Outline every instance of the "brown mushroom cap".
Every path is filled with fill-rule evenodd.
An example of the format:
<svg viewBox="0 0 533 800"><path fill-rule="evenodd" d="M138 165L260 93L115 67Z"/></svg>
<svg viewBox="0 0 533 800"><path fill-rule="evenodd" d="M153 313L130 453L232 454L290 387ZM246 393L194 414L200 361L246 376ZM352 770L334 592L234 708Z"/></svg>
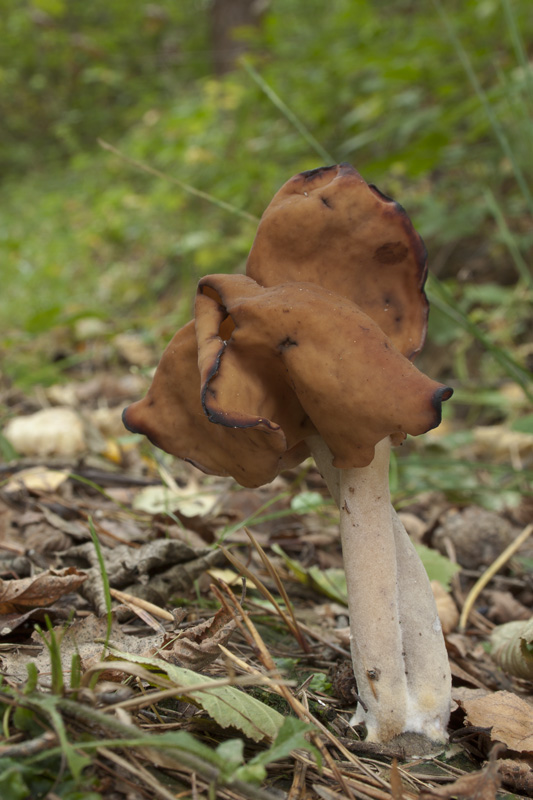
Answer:
<svg viewBox="0 0 533 800"><path fill-rule="evenodd" d="M264 289L249 277L237 275L214 275L203 278L199 283L195 314L203 408L208 418L219 425L268 432L281 427L289 445L295 445L315 430L320 434L334 455L334 466L343 468L362 467L373 461L375 444L390 435L397 444L408 434L419 435L440 424L441 402L451 396L452 390L428 378L397 350L378 325L352 302L311 283L287 283Z"/></svg>
<svg viewBox="0 0 533 800"><path fill-rule="evenodd" d="M411 359L420 351L426 335L428 304L423 288L427 273L425 245L414 229L404 209L373 186L366 183L355 169L347 163L301 173L290 179L277 193L263 214L247 264L247 274L262 286L268 287L291 281L312 282L343 296L355 303L378 324L402 354Z"/></svg>
<svg viewBox="0 0 533 800"><path fill-rule="evenodd" d="M255 488L271 481L280 471L297 465L309 455L307 447L304 442L288 444L283 429L273 424L268 432L255 428L240 430L210 423L202 408L200 379L198 368L198 352L194 322L190 322L175 335L164 352L147 395L141 400L127 407L123 414L124 425L132 432L144 434L158 447L194 465L206 473L233 477L243 486Z"/></svg>
<svg viewBox="0 0 533 800"><path fill-rule="evenodd" d="M255 487L271 481L282 469L297 465L308 455L306 437L319 433L334 454L334 465L342 468L367 466L372 460L376 443L389 435L398 444L407 434L421 434L440 423L441 402L451 396L452 390L425 377L409 362L423 345L427 320L427 300L422 288L426 277L425 248L402 208L364 181L349 164L298 174L283 186L264 213L247 265L248 276L209 276L200 281L196 305L196 319L178 332L164 352L147 397L125 409L123 419L128 430L145 434L155 445L212 474L231 475L244 486Z"/></svg>

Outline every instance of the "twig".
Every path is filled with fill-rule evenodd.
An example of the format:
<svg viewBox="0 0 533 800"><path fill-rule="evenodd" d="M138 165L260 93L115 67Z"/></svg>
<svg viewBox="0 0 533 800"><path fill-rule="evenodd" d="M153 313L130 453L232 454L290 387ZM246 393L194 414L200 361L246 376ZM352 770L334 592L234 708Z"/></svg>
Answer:
<svg viewBox="0 0 533 800"><path fill-rule="evenodd" d="M120 602L135 606L148 612L154 616L168 621L175 622L174 618L172 614L156 605L136 596L111 588L110 591L111 596Z"/></svg>
<svg viewBox="0 0 533 800"><path fill-rule="evenodd" d="M533 532L533 524L529 524L521 533L500 555L487 569L476 582L470 591L463 606L459 624L459 630L463 632L465 630L468 619L475 602L482 591L499 570L517 551Z"/></svg>
<svg viewBox="0 0 533 800"><path fill-rule="evenodd" d="M280 594L284 601L290 615L293 625L294 634L303 651L308 654L311 648L302 633L298 621L295 616L292 604L277 571L274 567L259 543L248 528L244 527L245 532L256 549L267 571L277 587Z"/></svg>
<svg viewBox="0 0 533 800"><path fill-rule="evenodd" d="M292 620L279 605L272 594L256 575L249 570L246 565L233 555L228 549L219 544L219 549L236 569L256 586L257 590L270 602L291 633L304 650L304 646L301 641L302 637L297 625L294 624ZM309 648L307 644L304 652L309 652Z"/></svg>
<svg viewBox="0 0 533 800"><path fill-rule="evenodd" d="M140 765L133 765L130 753L128 759L124 758L109 748L101 746L98 750L99 755L107 759L131 775L134 780L131 785L138 785L141 781L145 783L153 793L155 797L165 800L175 800L175 794L169 791L158 781L154 777L149 771Z"/></svg>
<svg viewBox="0 0 533 800"><path fill-rule="evenodd" d="M281 677L270 654L252 621L239 605L231 591L230 587L223 585L228 599L239 614L247 629L252 641L251 643L259 652L262 662L272 675ZM294 697L288 689L280 681L278 693L285 699L299 718L319 728L335 746L339 747L337 740L309 713L298 699ZM330 768L340 786L349 799L353 796L347 784L330 754L316 733L311 732L310 736L312 741ZM220 592L216 592L217 596L221 603L224 603L224 599ZM347 750L349 760L354 760Z"/></svg>

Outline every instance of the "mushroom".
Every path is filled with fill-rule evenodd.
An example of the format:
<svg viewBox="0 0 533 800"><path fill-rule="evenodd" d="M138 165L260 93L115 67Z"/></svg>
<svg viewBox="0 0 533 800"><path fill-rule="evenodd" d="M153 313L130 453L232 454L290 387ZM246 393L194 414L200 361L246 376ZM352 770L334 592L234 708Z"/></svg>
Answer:
<svg viewBox="0 0 533 800"><path fill-rule="evenodd" d="M388 471L390 444L400 444L407 434L418 435L440 424L441 404L453 390L426 377L410 362L424 341L428 305L424 295L425 249L402 209L362 180L353 168L343 165L296 176L280 190L263 216L247 265L247 275L212 275L199 280L194 321L177 333L165 352L147 396L124 411L126 428L146 434L155 444L211 473L230 475L245 486L259 486L312 453L340 509L340 527L348 590L353 662L360 700L356 720L365 722L369 740L385 742L406 732L420 733L430 741L444 741L450 706L450 670L432 592L423 566L390 503Z"/></svg>
<svg viewBox="0 0 533 800"><path fill-rule="evenodd" d="M406 532L394 509L381 504L381 518L376 511L377 505L368 500L374 491L388 497L388 453L391 441L386 439L378 445L375 460L365 470L340 470L322 436L312 436L305 440L340 509L340 528L348 588L354 669L360 697L369 699L358 707L357 720L366 722L369 739L384 741L404 731L417 731L436 741L445 739L451 701L451 675L434 600L426 573ZM403 208L373 185L369 185L350 164L342 164L299 173L281 187L263 214L247 264L247 274L266 287L285 281L311 281L351 299L380 326L403 355L413 361L423 346L427 329L428 303L423 289L427 274L426 249ZM359 644L363 635L358 620L367 619L369 641L387 641L384 625L379 636L373 631L375 615L366 613L370 607L375 610L379 587L375 581L378 574L387 575L386 586L394 614L390 617L391 647L379 651L390 655L386 672L365 663L371 652L362 653ZM361 565L361 552L374 552L364 542L379 542L376 530L384 531L389 542L394 538L396 566L373 563L370 572ZM347 510L346 499L351 494L358 497L355 513ZM453 391L445 386L439 400L449 399ZM401 640L391 632L401 630ZM387 717L387 705L395 708ZM398 584L396 599L393 595L396 580ZM389 563L393 548L387 550Z"/></svg>

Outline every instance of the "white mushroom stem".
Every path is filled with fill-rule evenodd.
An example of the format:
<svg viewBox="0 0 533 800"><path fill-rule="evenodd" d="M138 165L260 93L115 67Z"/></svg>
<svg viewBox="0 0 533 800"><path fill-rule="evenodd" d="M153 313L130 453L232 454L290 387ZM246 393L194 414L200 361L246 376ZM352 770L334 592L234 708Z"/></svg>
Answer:
<svg viewBox="0 0 533 800"><path fill-rule="evenodd" d="M443 637L430 584L423 566L402 524L391 505L388 478L390 446L389 437L377 444L374 461L366 468L339 470L333 467L331 454L321 437L310 437L308 445L340 509L340 528L349 604L352 660L360 698L356 721L366 723L369 741L384 742L405 732L421 733L432 741L445 741L450 708L450 670Z"/></svg>

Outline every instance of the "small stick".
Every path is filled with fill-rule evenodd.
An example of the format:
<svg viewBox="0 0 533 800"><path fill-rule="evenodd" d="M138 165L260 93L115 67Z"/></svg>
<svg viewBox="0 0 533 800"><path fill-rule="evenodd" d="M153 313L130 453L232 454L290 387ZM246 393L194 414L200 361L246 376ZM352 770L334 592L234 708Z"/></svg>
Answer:
<svg viewBox="0 0 533 800"><path fill-rule="evenodd" d="M248 528L244 527L245 532L256 549L264 565L272 579L275 583L281 596L285 603L293 623L295 636L302 649L305 653L309 653L311 649L308 643L302 633L295 615L292 604L277 571L274 567L259 543Z"/></svg>
<svg viewBox="0 0 533 800"><path fill-rule="evenodd" d="M120 602L135 606L144 610L156 617L173 622L174 618L171 613L143 599L127 593L114 589L110 589L110 595Z"/></svg>
<svg viewBox="0 0 533 800"><path fill-rule="evenodd" d="M521 546L529 537L533 531L533 524L529 524L520 534L500 555L487 569L476 582L470 591L463 606L459 624L459 631L464 632L470 614L475 602L482 591L499 570L517 551Z"/></svg>

